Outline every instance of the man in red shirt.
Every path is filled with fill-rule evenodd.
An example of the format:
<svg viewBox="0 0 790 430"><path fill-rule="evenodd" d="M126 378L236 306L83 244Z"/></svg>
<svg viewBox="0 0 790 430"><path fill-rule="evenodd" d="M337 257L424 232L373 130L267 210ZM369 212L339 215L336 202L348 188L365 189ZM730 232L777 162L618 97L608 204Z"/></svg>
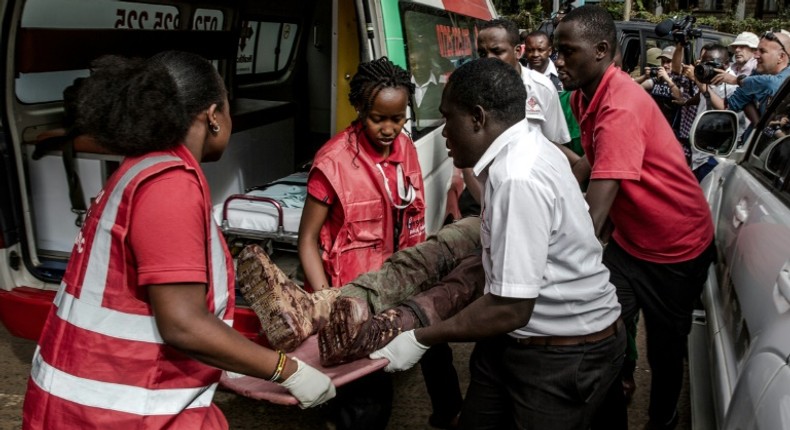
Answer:
<svg viewBox="0 0 790 430"><path fill-rule="evenodd" d="M576 90L571 103L580 125L582 144L586 155L580 158L567 152L579 180L590 179L586 196L596 233L607 244L603 259L611 274L611 282L616 286L625 321L634 318L641 307L647 331L648 360L652 370L650 409L650 428L673 428L677 422L676 406L682 384L684 356L694 303L702 289L709 266L715 256L712 219L704 195L687 165L681 147L650 95L612 64L617 44L614 22L606 10L595 6L584 6L571 11L559 24L555 32L555 42L558 48L557 68L564 87L569 90ZM601 425L611 429L624 424L625 406L620 389L611 403L618 408L620 422Z"/></svg>

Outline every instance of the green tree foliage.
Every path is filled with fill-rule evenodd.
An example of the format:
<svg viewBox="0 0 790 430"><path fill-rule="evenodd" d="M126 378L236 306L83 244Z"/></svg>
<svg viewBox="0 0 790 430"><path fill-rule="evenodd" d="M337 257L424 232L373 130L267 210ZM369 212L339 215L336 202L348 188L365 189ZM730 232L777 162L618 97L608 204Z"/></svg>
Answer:
<svg viewBox="0 0 790 430"><path fill-rule="evenodd" d="M779 31L780 28L790 31L790 9L781 10L777 17L768 19L758 19L754 18L736 19L733 11L726 15L719 14L708 16L703 12L695 11L675 11L660 15L656 15L646 9L643 0L632 0L632 6L631 19L645 20L651 22L658 23L666 19L676 17L680 18L689 14L693 15L698 18L696 25L703 26L726 33L737 34L744 31L749 31L759 35L769 30ZM502 17L514 21L520 28L531 31L537 28L543 19L550 19L551 11L543 9L540 1L530 0L493 0L495 6ZM608 10L615 20L623 20L623 3L612 0L603 0L600 5Z"/></svg>

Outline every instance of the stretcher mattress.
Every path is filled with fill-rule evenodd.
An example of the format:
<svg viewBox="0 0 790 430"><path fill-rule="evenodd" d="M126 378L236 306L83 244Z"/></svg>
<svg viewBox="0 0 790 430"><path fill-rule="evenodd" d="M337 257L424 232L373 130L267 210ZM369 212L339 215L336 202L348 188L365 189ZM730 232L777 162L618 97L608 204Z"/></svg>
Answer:
<svg viewBox="0 0 790 430"><path fill-rule="evenodd" d="M295 350L287 355L291 357L296 357L330 377L336 387L340 386L385 367L389 362L385 359L372 360L365 358L353 362L331 367L322 367L320 363L317 339L317 335L312 335ZM224 372L219 384L224 388L244 396L283 405L298 405L298 400L289 393L285 388L278 384L254 377Z"/></svg>
<svg viewBox="0 0 790 430"><path fill-rule="evenodd" d="M307 193L307 172L298 172L243 194L232 195L221 204L215 205L213 212L216 221L226 233L251 238L271 238L287 242L296 243L302 211Z"/></svg>

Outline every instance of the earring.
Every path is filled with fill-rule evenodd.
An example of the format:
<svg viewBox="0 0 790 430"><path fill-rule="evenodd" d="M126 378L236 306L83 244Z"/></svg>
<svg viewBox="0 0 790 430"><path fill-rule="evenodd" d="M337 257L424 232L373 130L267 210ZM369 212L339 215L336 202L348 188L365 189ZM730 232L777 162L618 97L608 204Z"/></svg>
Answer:
<svg viewBox="0 0 790 430"><path fill-rule="evenodd" d="M216 134L220 131L220 127L219 124L215 123L211 123L210 122L209 127L212 133Z"/></svg>

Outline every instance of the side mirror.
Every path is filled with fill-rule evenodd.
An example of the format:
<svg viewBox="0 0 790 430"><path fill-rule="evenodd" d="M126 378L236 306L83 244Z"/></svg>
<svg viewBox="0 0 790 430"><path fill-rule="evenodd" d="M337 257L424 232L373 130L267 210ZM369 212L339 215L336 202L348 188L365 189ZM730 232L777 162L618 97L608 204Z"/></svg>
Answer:
<svg viewBox="0 0 790 430"><path fill-rule="evenodd" d="M714 111L705 112L696 119L693 124L690 135L690 143L697 149L708 154L725 156L729 155L736 146L736 139L738 128L738 121L736 113L732 111Z"/></svg>

